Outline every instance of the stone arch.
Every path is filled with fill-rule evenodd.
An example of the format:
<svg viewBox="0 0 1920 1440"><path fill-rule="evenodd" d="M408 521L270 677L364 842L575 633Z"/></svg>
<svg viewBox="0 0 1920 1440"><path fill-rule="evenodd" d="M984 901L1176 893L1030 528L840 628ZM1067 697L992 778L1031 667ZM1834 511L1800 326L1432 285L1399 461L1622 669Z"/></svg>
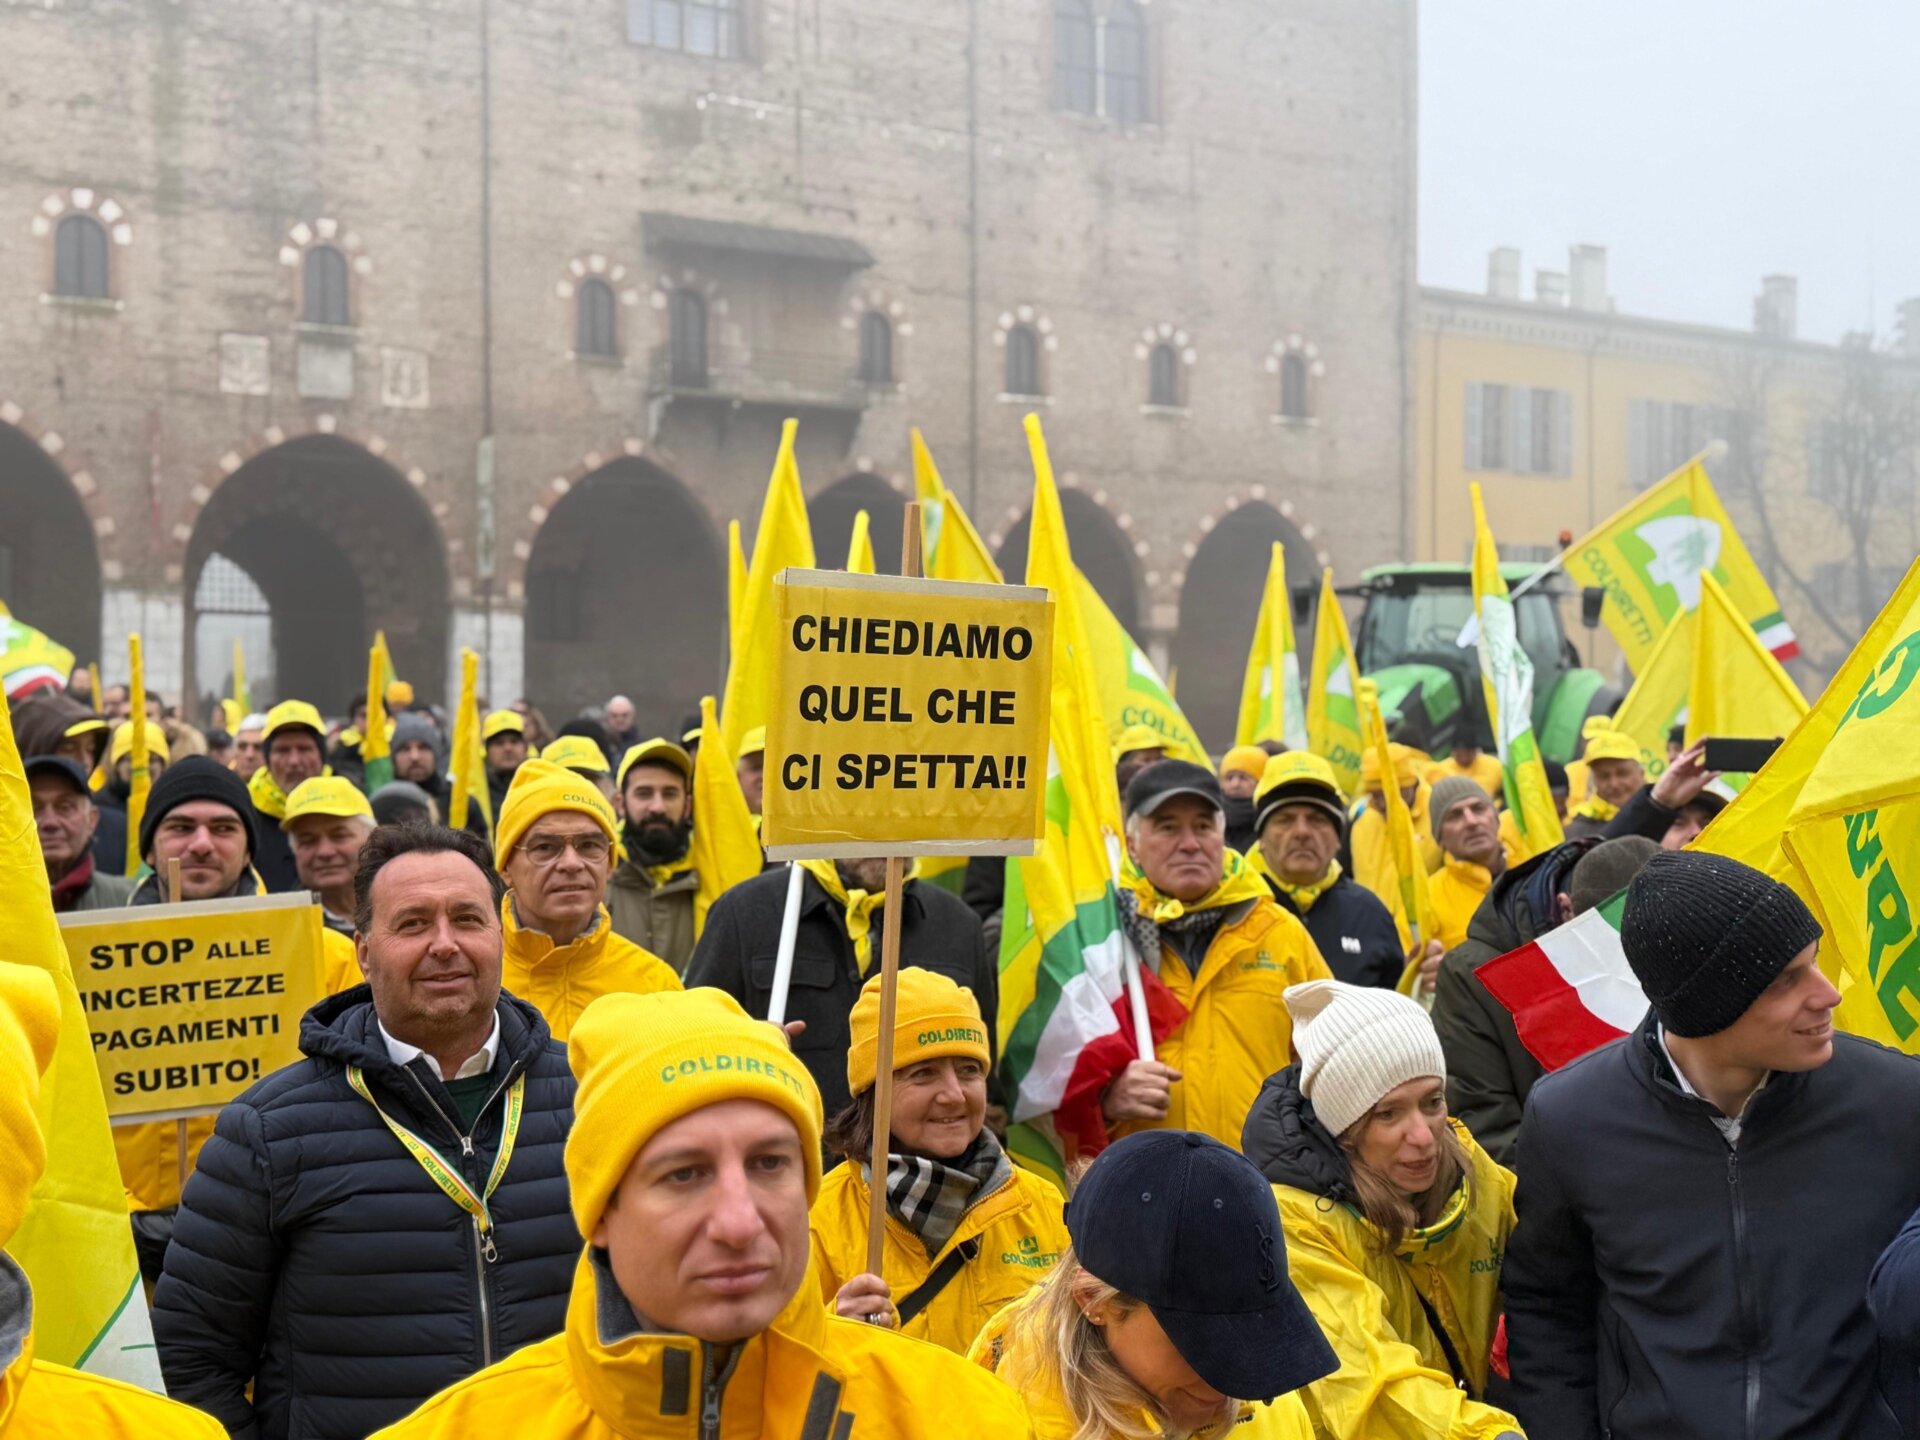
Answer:
<svg viewBox="0 0 1920 1440"><path fill-rule="evenodd" d="M1058 493L1075 563L1129 633L1138 639L1142 636L1141 581L1138 562L1146 552L1145 542L1134 540L1132 516L1110 512L1105 491L1088 492L1064 485ZM1010 510L1004 529L988 539L1006 580L1016 583L1024 580L1030 532L1030 510Z"/></svg>
<svg viewBox="0 0 1920 1440"><path fill-rule="evenodd" d="M103 581L120 578L120 562L106 554L115 534L113 520L99 504L97 487L89 472L64 464L65 441L55 432L39 429L12 402L0 402L0 599L21 620L70 648L81 663L101 659Z"/></svg>
<svg viewBox="0 0 1920 1440"><path fill-rule="evenodd" d="M726 558L721 536L709 511L678 478L635 452L599 459L579 477L558 477L530 514L536 532L515 546L518 572L509 593L525 596L525 692L557 721L618 691L632 697L641 734L678 735L703 694L719 694L726 657Z"/></svg>
<svg viewBox="0 0 1920 1440"><path fill-rule="evenodd" d="M290 438L277 430L267 432L265 445L245 459L235 450L222 458L215 487L195 486L191 521L174 526L185 605L185 692L189 698L217 692L224 656L201 657L196 594L209 558L220 554L244 572L268 603L277 674L273 698L307 698L327 713L343 713L349 697L364 686L367 649L377 628L385 631L396 669L425 701L443 696L449 624L449 552L459 547L442 533L445 502L428 507L424 471L402 471L384 457L386 445L375 436L361 443L335 433L328 415L312 433Z"/></svg>
<svg viewBox="0 0 1920 1440"><path fill-rule="evenodd" d="M856 511L867 510L877 573L899 574L906 496L898 485L874 473L856 473L829 484L808 501L808 515L818 566L836 570L845 564Z"/></svg>
<svg viewBox="0 0 1920 1440"><path fill-rule="evenodd" d="M1245 667L1258 614L1273 542L1285 546L1288 589L1295 594L1296 642L1302 661L1303 685L1312 642L1311 623L1299 617L1308 614L1326 552L1313 544L1314 526L1295 523L1291 502L1270 503L1262 486L1248 494L1230 496L1220 512L1203 517L1196 537L1183 547L1188 560L1184 574L1175 577L1180 586L1179 622L1170 659L1177 669L1179 703L1205 744L1217 750L1232 743Z"/></svg>

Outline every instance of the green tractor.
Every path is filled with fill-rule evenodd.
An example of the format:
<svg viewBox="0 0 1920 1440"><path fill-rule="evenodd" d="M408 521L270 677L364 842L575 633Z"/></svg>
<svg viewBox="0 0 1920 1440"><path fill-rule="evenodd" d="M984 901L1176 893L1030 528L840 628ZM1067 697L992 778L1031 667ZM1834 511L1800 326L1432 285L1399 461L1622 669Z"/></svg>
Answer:
<svg viewBox="0 0 1920 1440"><path fill-rule="evenodd" d="M1494 748L1475 648L1457 643L1474 612L1470 566L1426 562L1371 567L1357 584L1338 593L1363 597L1364 607L1354 639L1360 672L1375 682L1394 739L1440 757L1456 744ZM1514 600L1517 636L1534 669L1533 727L1542 755L1564 763L1578 752L1583 722L1591 715L1611 712L1622 697L1597 671L1584 667L1561 622L1560 601L1579 592L1557 571ZM1502 564L1502 574L1512 589L1535 576L1538 565ZM1581 595L1584 613L1598 623L1597 596Z"/></svg>

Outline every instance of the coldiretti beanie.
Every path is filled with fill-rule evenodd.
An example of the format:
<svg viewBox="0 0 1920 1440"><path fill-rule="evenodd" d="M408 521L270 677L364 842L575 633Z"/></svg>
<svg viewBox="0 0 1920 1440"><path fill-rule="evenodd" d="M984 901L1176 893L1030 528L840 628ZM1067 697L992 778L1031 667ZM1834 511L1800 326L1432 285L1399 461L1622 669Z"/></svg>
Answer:
<svg viewBox="0 0 1920 1440"><path fill-rule="evenodd" d="M240 818L245 829L249 858L254 854L255 840L252 803L247 786L236 774L205 755L191 755L168 767L152 785L139 832L140 853L144 858L151 855L154 834L160 822L172 810L183 804L198 801L213 801L231 808Z"/></svg>
<svg viewBox="0 0 1920 1440"><path fill-rule="evenodd" d="M531 759L521 763L501 804L496 823L496 867L504 870L515 846L538 819L554 812L573 811L586 816L596 823L611 844L616 838L617 823L611 804L592 783L570 769L539 759Z"/></svg>
<svg viewBox="0 0 1920 1440"><path fill-rule="evenodd" d="M1621 924L1622 949L1662 1026L1684 1039L1711 1035L1729 1028L1803 949L1821 939L1821 926L1794 891L1748 865L1701 851L1662 851L1649 858L1629 886Z"/></svg>
<svg viewBox="0 0 1920 1440"><path fill-rule="evenodd" d="M903 966L898 972L893 1064L895 1071L922 1060L950 1056L975 1058L985 1069L990 1063L987 1033L978 1004L970 989L961 986L947 976L915 966ZM876 1083L882 975L877 971L866 981L851 1013L847 1071L850 1093L858 1096Z"/></svg>
<svg viewBox="0 0 1920 1440"><path fill-rule="evenodd" d="M1467 776L1456 775L1444 778L1432 784L1428 812L1436 838L1449 809L1458 804L1475 799L1488 799L1487 792L1478 782Z"/></svg>
<svg viewBox="0 0 1920 1440"><path fill-rule="evenodd" d="M24 964L0 962L0 1245L10 1241L22 1223L30 1190L44 1169L47 1151L36 1113L41 1078L52 1058L59 1030L59 1005L53 981L44 970Z"/></svg>
<svg viewBox="0 0 1920 1440"><path fill-rule="evenodd" d="M1417 1001L1393 991L1326 980L1293 985L1283 995L1293 1022L1293 1043L1301 1064L1300 1088L1323 1125L1336 1138L1369 1112L1389 1091L1411 1080L1447 1076L1445 1056L1429 1015Z"/></svg>
<svg viewBox="0 0 1920 1440"><path fill-rule="evenodd" d="M633 1159L658 1131L693 1111L737 1098L760 1101L786 1113L798 1129L809 1205L817 1194L821 1176L822 1101L817 1086L777 1026L750 1018L733 997L718 989L698 988L687 991L607 994L588 1005L571 1028L567 1047L570 1066L578 1082L574 1123L564 1151L572 1209L581 1234L589 1239Z"/></svg>

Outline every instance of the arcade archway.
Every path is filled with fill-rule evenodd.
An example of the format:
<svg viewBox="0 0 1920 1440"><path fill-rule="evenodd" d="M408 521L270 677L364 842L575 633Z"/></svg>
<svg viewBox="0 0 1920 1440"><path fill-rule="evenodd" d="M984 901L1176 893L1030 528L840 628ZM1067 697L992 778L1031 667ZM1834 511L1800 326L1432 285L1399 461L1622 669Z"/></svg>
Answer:
<svg viewBox="0 0 1920 1440"><path fill-rule="evenodd" d="M1113 516L1091 497L1076 489L1063 489L1058 493L1074 562L1129 633L1140 641L1140 581L1132 544ZM1032 517L1029 511L1010 527L995 556L1005 578L1012 583L1024 582Z"/></svg>
<svg viewBox="0 0 1920 1440"><path fill-rule="evenodd" d="M826 487L807 504L817 563L823 568L836 569L844 567L855 516L860 509L867 510L877 573L898 574L900 565L905 497L878 476L857 473Z"/></svg>
<svg viewBox="0 0 1920 1440"><path fill-rule="evenodd" d="M101 643L102 572L94 531L72 482L44 450L20 429L0 422L0 598L20 621L39 629L72 650L79 661L99 660Z"/></svg>

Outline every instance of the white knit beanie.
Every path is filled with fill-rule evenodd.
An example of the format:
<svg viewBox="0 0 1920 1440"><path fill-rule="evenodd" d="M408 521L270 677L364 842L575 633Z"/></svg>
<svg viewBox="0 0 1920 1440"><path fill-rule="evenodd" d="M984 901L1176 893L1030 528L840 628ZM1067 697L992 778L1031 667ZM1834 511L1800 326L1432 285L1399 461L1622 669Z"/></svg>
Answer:
<svg viewBox="0 0 1920 1440"><path fill-rule="evenodd" d="M1394 991L1329 980L1316 980L1287 988L1284 997L1293 1022L1292 1042L1301 1062L1300 1087L1321 1123L1336 1137L1369 1112L1387 1092L1413 1079L1446 1076L1445 1055L1428 1014L1418 1002Z"/></svg>

